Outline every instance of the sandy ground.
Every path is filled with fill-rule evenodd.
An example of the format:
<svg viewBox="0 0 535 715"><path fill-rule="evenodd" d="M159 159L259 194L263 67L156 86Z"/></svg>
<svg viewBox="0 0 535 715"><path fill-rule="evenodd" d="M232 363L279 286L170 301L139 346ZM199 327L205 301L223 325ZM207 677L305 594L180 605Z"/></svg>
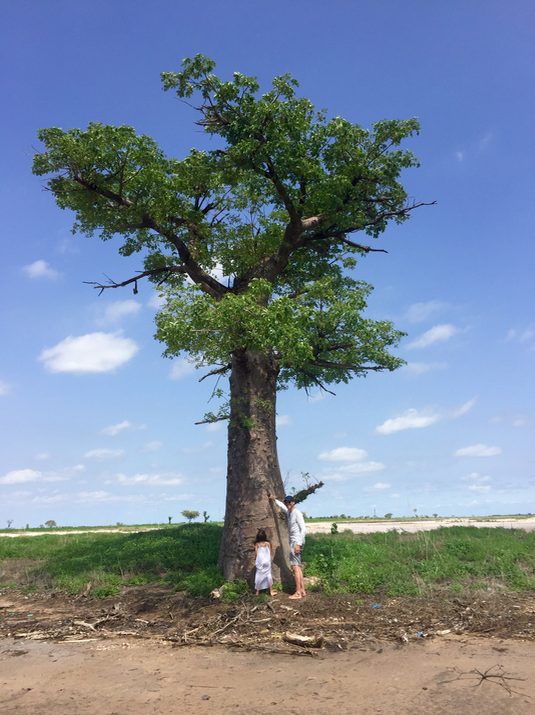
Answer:
<svg viewBox="0 0 535 715"><path fill-rule="evenodd" d="M519 519L509 518L498 518L490 520L484 520L456 517L452 518L423 520L418 519L401 521L391 520L386 521L352 522L337 521L339 532L348 529L355 533L367 533L386 532L394 529L400 532L416 533L422 531L431 531L441 527L464 526L469 526L493 528L522 529L530 532L535 530L535 517L531 517ZM318 523L307 523L307 533L330 533L332 522L322 522Z"/></svg>
<svg viewBox="0 0 535 715"><path fill-rule="evenodd" d="M91 641L75 643L33 642L0 638L0 714L5 715L170 715L225 714L245 712L249 715L280 713L316 715L363 715L383 713L402 715L532 715L535 709L534 643L456 637L452 636L405 645L377 642L360 650L338 654L322 652L315 658L245 652L230 652L221 648L176 647L131 639L112 642ZM481 678L476 671L493 677Z"/></svg>

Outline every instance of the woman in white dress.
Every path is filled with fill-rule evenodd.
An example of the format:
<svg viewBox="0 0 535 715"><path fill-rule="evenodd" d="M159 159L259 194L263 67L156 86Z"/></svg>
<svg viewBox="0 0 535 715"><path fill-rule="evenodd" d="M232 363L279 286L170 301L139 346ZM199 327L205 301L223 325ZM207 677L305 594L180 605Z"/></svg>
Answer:
<svg viewBox="0 0 535 715"><path fill-rule="evenodd" d="M256 558L255 562L256 570L255 581L256 595L259 595L260 590L269 588L271 597L275 595L273 588L273 581L271 571L271 547L264 530L259 530L255 540L255 550Z"/></svg>

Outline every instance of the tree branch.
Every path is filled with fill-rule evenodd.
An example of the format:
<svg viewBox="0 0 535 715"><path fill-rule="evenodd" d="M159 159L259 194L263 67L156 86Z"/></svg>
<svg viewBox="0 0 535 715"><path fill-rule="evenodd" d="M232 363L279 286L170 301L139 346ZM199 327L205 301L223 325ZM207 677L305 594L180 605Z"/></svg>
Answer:
<svg viewBox="0 0 535 715"><path fill-rule="evenodd" d="M169 275L176 274L183 274L188 272L184 266L167 266L165 267L141 272L136 276L120 283L118 283L108 278L109 282L108 284L104 284L97 282L82 281L85 284L93 285L95 289L99 289L99 297L105 289L123 287L132 283L135 283L134 294L137 294L137 281L145 277L156 275L163 273L167 274L161 282L164 282Z"/></svg>
<svg viewBox="0 0 535 715"><path fill-rule="evenodd" d="M221 375L231 369L232 365L231 363L228 364L220 368L214 370L208 373L199 379L199 382L201 382L208 377L216 375ZM198 424L202 424L200 423L195 423Z"/></svg>
<svg viewBox="0 0 535 715"><path fill-rule="evenodd" d="M220 417L216 417L209 419L193 423L196 425L200 425L204 424L213 423L230 419L230 415Z"/></svg>

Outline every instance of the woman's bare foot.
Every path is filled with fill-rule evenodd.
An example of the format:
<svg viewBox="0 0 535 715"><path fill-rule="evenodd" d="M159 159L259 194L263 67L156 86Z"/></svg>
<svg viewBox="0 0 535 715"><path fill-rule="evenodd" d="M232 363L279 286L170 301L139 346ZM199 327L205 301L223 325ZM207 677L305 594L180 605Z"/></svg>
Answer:
<svg viewBox="0 0 535 715"><path fill-rule="evenodd" d="M294 600L299 599L303 598L302 597L300 593L296 593L291 596L289 596L289 599Z"/></svg>

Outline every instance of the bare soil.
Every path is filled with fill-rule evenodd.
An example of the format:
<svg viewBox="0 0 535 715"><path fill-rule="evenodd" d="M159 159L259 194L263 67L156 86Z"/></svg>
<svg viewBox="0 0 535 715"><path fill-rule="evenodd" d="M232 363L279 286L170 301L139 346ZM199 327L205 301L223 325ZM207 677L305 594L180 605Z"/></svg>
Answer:
<svg viewBox="0 0 535 715"><path fill-rule="evenodd" d="M142 715L161 713L259 713L285 711L318 715L369 713L491 715L535 713L535 677L532 664L535 653L535 594L498 591L441 594L433 598L358 598L355 594L331 596L311 591L305 600L292 601L283 593L263 602L250 595L231 605L214 599L195 599L162 587L143 586L124 590L121 595L103 601L55 592L26 596L14 589L0 590L0 713L12 715L85 715ZM307 637L319 647L293 645L291 633Z"/></svg>

